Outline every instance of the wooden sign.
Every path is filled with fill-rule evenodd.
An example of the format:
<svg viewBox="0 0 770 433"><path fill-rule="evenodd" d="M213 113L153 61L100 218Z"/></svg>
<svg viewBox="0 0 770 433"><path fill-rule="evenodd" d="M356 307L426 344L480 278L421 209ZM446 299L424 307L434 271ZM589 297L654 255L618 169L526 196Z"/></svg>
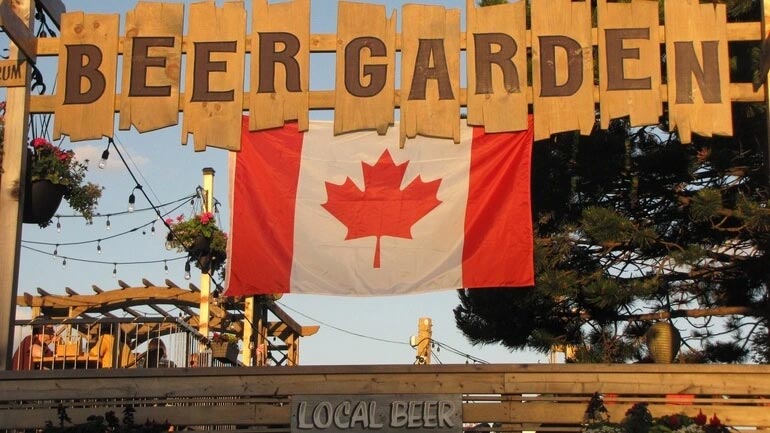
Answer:
<svg viewBox="0 0 770 433"><path fill-rule="evenodd" d="M669 78L668 92L669 110L669 121L672 128L677 127L681 140L686 143L690 142L692 132L710 137L714 134L732 136L731 102L729 96L729 60L727 46L726 28L723 24L726 20L726 5L715 3L702 4L697 0L679 0L665 2L666 22L687 23L686 25L666 27L667 74Z"/></svg>
<svg viewBox="0 0 770 433"><path fill-rule="evenodd" d="M460 127L458 114L460 109L460 17L459 10L448 10L440 6L409 5L403 7L401 90L401 145L403 146L406 138L413 138L418 134L435 137L452 138L455 143L460 143Z"/></svg>
<svg viewBox="0 0 770 433"><path fill-rule="evenodd" d="M241 124L243 97L245 54L246 13L242 2L227 2L220 8L212 1L190 4L190 26L186 68L185 97L182 137L182 143L186 145L188 133L193 133L195 150L202 151L211 146L232 150L240 150Z"/></svg>
<svg viewBox="0 0 770 433"><path fill-rule="evenodd" d="M24 60L2 60L0 63L0 87L21 87L26 85L25 76L26 78L27 65Z"/></svg>
<svg viewBox="0 0 770 433"><path fill-rule="evenodd" d="M387 394L367 395L294 395L291 400L291 433L320 433L368 432L387 433L412 432L448 433L463 433L462 416L462 400L460 394L401 394L391 395Z"/></svg>
<svg viewBox="0 0 770 433"><path fill-rule="evenodd" d="M468 109L467 120L469 125L484 125L487 132L499 132L526 129L528 125L527 76L526 25L526 10L524 1L499 5L499 7L475 7L475 0L467 0L467 34L472 35L466 42L467 75L468 79L467 105Z"/></svg>
<svg viewBox="0 0 770 433"><path fill-rule="evenodd" d="M658 0L633 0L629 3L609 3L605 0L599 0L597 9L599 20L598 36L599 46L600 109L601 127L606 129L611 119L629 116L632 125L647 125L657 123L663 112L663 108L660 89L661 85L661 68L650 68L649 64L657 64L661 57L659 32L657 30L659 18Z"/></svg>
<svg viewBox="0 0 770 433"><path fill-rule="evenodd" d="M337 70L343 70L344 74L337 74L335 88L342 90L335 93L334 133L338 134L360 130L374 128L383 136L394 120L396 33L396 24L395 13L387 19L384 6L347 2L340 2L338 7L336 65ZM367 21L360 18L367 17Z"/></svg>
<svg viewBox="0 0 770 433"><path fill-rule="evenodd" d="M127 38L123 48L123 59L122 82L123 96L120 100L120 115L119 128L124 131L133 126L140 132L150 131L177 124L179 108L183 25L184 21L184 5L140 2L134 10L126 14L126 32ZM152 19L158 16L164 16L163 20Z"/></svg>
<svg viewBox="0 0 770 433"><path fill-rule="evenodd" d="M295 0L290 2L268 5L267 0L254 0L252 4L253 12L251 50L251 81L249 126L251 130L267 129L282 126L286 121L297 120L299 131L307 131L309 124L309 111L308 100L310 52L309 48L310 34L310 0Z"/></svg>
<svg viewBox="0 0 770 433"><path fill-rule="evenodd" d="M118 52L119 15L84 14L82 11L62 14L62 32L59 53L58 78L56 100L53 135L54 140L58 140L62 134L69 135L71 141L99 139L105 136L112 137L114 132L114 114Z"/></svg>
<svg viewBox="0 0 770 433"><path fill-rule="evenodd" d="M400 108L400 133L402 144L419 134L459 141L460 107L466 106L467 122L493 132L526 130L529 114L533 115L536 140L557 133L575 130L587 135L594 126L598 108L601 127L607 128L612 119L628 116L633 127L657 123L667 101L671 124L678 128L682 141L689 142L693 133L705 135L732 135L731 100L764 101L764 89L751 89L750 83L729 83L725 4L682 0L665 2L665 32L661 31L656 0L633 0L621 3L599 0L595 12L589 1L541 0L531 3L531 28L528 32L524 1L478 8L473 0L467 0L466 32L460 32L460 11L439 6L405 5L401 11L401 34L396 34L396 15L375 4L339 1L337 34L313 36L310 32L310 0L293 0L277 3L251 0L251 35L246 34L246 8L242 1L227 1L220 7L212 0L188 6L186 26L184 5L143 2L126 15L126 33L119 45L119 16L63 13L60 39L30 42L48 55L59 54L58 86L54 104L47 99L42 112L55 112L54 139L65 133L74 141L112 136L115 110L120 113L119 128L143 132L175 125L182 111L182 144L192 133L196 151L211 146L232 150L239 149L241 116L248 109L250 130L278 127L295 120L300 130L307 130L310 108L335 109L335 134L372 128L383 134L394 121L396 108ZM310 52L336 53L336 70L313 71L334 80L334 90L310 90ZM760 35L745 23L732 23L731 40L758 40ZM3 77L17 76L15 66L0 63L0 85L13 85ZM666 77L661 71L661 36L666 34ZM121 94L116 96L117 62L122 54ZM465 50L465 81L461 75L461 52ZM598 60L598 76L594 67L594 51ZM182 78L181 56L187 60ZM399 49L401 68L395 71ZM13 26L13 21L3 20L4 27ZM591 27L594 11L598 27Z"/></svg>
<svg viewBox="0 0 770 433"><path fill-rule="evenodd" d="M581 134L588 135L593 127L595 118L593 99L593 62L591 36L591 10L589 1L553 0L540 0L532 3L533 103L535 112L534 121L535 140L544 139L555 133L568 131L579 130Z"/></svg>

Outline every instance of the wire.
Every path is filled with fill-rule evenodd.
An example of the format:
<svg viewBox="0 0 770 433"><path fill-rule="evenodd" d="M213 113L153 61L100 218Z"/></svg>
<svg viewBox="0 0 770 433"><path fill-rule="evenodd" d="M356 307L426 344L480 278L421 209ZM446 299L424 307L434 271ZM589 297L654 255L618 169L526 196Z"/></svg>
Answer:
<svg viewBox="0 0 770 433"><path fill-rule="evenodd" d="M385 339L366 335L354 332L328 324L307 315L282 303L276 301L277 304L283 307L312 321L335 330L351 335L363 338L387 343L403 345L410 345L405 342Z"/></svg>
<svg viewBox="0 0 770 433"><path fill-rule="evenodd" d="M156 200L160 200L155 192L149 184L149 183L141 171L138 165L133 159L130 154L127 150L125 146L116 135L115 139L118 143L123 149L129 159L143 181L147 184L150 191ZM158 207L163 207L163 205L158 205Z"/></svg>
<svg viewBox="0 0 770 433"><path fill-rule="evenodd" d="M22 240L21 242L23 243L39 245L47 245L66 246L81 245L109 240L118 237L138 231L138 230L154 224L158 220L154 219L144 224L133 228L120 233L105 237L83 241L63 242L52 242L32 241ZM162 215L162 216L166 216L178 209L186 204L186 201ZM186 200L190 198L189 196L182 200Z"/></svg>
<svg viewBox="0 0 770 433"><path fill-rule="evenodd" d="M453 347L446 344L433 339L431 339L431 342L444 349L457 355L464 357L468 360L472 361L475 363L485 364L489 364L489 362L480 358L474 356L461 351Z"/></svg>
<svg viewBox="0 0 770 433"><path fill-rule="evenodd" d="M182 256L171 258L154 260L136 261L128 261L122 262L99 260L83 259L59 254L55 254L35 248L23 245L21 247L34 252L68 260L86 263L116 265L127 265L150 264L165 263L163 262L176 261L186 259L186 256Z"/></svg>
<svg viewBox="0 0 770 433"><path fill-rule="evenodd" d="M124 211L115 212L111 213L100 213L93 215L93 218L106 217L112 217L132 213L137 213L150 210L154 210L154 207L150 206L151 207L136 209L132 212ZM191 194L182 198L155 206L159 208L182 202L186 203L187 201L195 196L195 194ZM56 214L53 218L83 218L82 214L72 214L66 215ZM180 207L176 207L174 210L178 209Z"/></svg>

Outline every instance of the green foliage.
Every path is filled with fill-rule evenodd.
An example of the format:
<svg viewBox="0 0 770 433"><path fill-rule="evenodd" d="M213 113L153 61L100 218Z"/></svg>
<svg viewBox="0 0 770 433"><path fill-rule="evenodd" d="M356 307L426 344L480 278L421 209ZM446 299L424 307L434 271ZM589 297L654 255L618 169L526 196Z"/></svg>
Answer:
<svg viewBox="0 0 770 433"><path fill-rule="evenodd" d="M32 155L31 164L28 168L31 181L47 180L56 185L61 185L64 189L64 199L68 201L71 208L77 212L81 213L88 223L92 221L98 201L101 197L103 188L95 184L85 181L87 165L75 159L75 153L71 150L66 151L54 146L44 138L35 138L31 144L30 151ZM40 224L41 227L47 227L51 221Z"/></svg>
<svg viewBox="0 0 770 433"><path fill-rule="evenodd" d="M142 424L136 424L134 417L135 409L131 406L124 407L122 423L113 411L106 412L104 416L100 415L92 415L88 417L85 423L73 424L62 405L58 405L57 409L58 421L58 425L54 425L52 421L47 421L42 433L102 433L106 432L123 433L158 433L171 431L169 423L159 423L149 420Z"/></svg>
<svg viewBox="0 0 770 433"><path fill-rule="evenodd" d="M182 214L175 219L169 218L164 221L171 229L166 238L166 249L176 248L180 252L188 252L191 258L196 260L196 266L205 272L213 273L223 267L227 256L227 234L218 227L213 212L204 212L186 220Z"/></svg>

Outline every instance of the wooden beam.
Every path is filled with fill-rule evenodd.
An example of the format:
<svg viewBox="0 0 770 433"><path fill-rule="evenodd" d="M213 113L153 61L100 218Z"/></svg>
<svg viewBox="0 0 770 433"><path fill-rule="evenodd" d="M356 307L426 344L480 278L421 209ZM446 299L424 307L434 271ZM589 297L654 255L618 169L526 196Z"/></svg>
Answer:
<svg viewBox="0 0 770 433"><path fill-rule="evenodd" d="M37 56L37 41L32 32L32 27L25 24L24 20L17 15L12 6L10 0L5 0L0 5L0 24L11 39L31 63L35 63Z"/></svg>
<svg viewBox="0 0 770 433"><path fill-rule="evenodd" d="M61 15L66 12L66 8L64 4L61 0L36 0L37 2L42 8L46 14L50 18L57 29L61 29Z"/></svg>

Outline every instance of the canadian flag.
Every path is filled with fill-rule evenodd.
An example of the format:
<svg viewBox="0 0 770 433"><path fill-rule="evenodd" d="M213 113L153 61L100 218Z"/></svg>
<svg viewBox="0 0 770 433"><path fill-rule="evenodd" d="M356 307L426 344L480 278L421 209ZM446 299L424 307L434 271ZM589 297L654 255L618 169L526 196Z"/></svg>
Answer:
<svg viewBox="0 0 770 433"><path fill-rule="evenodd" d="M397 127L384 136L372 131L333 136L333 123L312 121L308 132L299 133L295 123L267 131L248 132L248 119L244 118L241 151L230 155L230 196L231 214L226 285L227 296L279 293L297 293L358 296L396 295L462 288L531 286L534 282L530 186L532 129L515 133L485 134L481 128L463 128L460 145L445 139L418 137L410 140L400 149Z"/></svg>

